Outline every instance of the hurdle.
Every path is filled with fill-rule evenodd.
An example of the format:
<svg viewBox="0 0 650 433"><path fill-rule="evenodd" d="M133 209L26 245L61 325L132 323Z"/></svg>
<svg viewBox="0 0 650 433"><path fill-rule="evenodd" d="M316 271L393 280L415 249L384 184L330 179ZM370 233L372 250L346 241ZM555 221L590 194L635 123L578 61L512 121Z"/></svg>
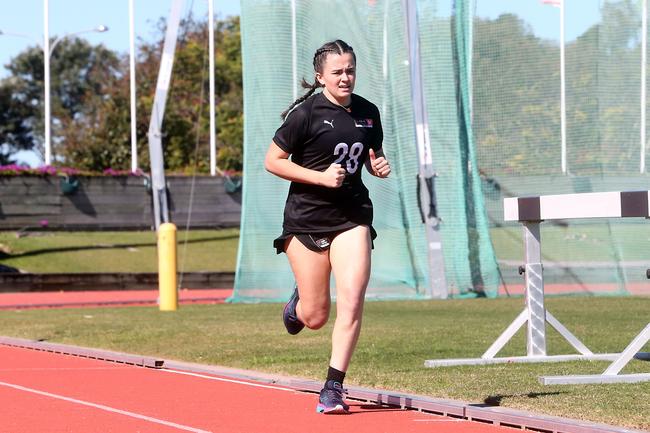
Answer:
<svg viewBox="0 0 650 433"><path fill-rule="evenodd" d="M586 376L544 377L539 380L544 384L636 382L650 380L650 374L630 375L617 375L632 358L650 359L650 353L638 352L650 338L650 323L622 353L595 354L588 348L545 308L540 226L544 220L590 218L650 217L648 206L650 191L608 192L553 195L531 197L504 198L504 220L522 222L525 254L525 264L519 268L519 273L525 275L525 308L480 358L425 360L425 367L438 367L464 365L479 365L503 363L528 363L589 360L614 361L602 375ZM546 355L546 323L551 325L579 354ZM523 356L497 357L498 353L525 323L527 323L527 354Z"/></svg>

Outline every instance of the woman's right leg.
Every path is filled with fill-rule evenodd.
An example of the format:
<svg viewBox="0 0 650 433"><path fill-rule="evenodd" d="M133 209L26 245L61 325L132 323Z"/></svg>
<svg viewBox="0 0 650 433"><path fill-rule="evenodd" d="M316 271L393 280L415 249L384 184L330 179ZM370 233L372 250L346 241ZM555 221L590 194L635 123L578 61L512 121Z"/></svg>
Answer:
<svg viewBox="0 0 650 433"><path fill-rule="evenodd" d="M313 251L304 246L296 237L292 236L285 242L285 251L288 257L297 284L300 299L296 308L296 313L299 320L311 329L318 329L326 324L329 316L331 302L329 285L330 281L331 268L328 251L318 252Z"/></svg>

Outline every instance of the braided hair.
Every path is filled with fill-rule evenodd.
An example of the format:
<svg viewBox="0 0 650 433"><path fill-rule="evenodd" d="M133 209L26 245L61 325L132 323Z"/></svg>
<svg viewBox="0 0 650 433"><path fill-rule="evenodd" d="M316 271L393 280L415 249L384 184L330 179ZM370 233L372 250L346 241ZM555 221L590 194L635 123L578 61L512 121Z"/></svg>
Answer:
<svg viewBox="0 0 650 433"><path fill-rule="evenodd" d="M337 40L326 43L316 50L313 60L314 71L318 73L322 73L324 64L328 54L331 53L341 55L345 53L351 53L355 62L356 62L356 57L352 47L342 40L337 39ZM284 121L293 108L301 103L311 96L321 85L315 77L313 83L309 83L303 78L301 82L301 86L308 90L305 94L297 99L284 111L280 114Z"/></svg>

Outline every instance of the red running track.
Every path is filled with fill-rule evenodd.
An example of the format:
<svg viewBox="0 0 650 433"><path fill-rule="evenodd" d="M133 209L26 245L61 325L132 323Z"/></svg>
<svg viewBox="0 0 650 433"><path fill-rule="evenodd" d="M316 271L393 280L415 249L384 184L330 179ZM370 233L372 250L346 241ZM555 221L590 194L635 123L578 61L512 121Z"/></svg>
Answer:
<svg viewBox="0 0 650 433"><path fill-rule="evenodd" d="M48 292L12 292L0 293L0 310L15 309L85 307L110 306L118 307L136 305L157 305L158 290L114 290L112 291L70 291ZM233 294L233 288L217 288L213 289L180 289L179 294L179 304L204 303L222 303ZM582 293L594 294L601 293L612 293L619 289L614 284L590 284L586 286L579 285L545 284L545 294ZM627 290L633 295L650 295L650 283L627 283ZM499 290L499 296L514 295L523 295L526 287L522 284L510 284L506 289L503 285Z"/></svg>
<svg viewBox="0 0 650 433"><path fill-rule="evenodd" d="M419 432L452 433L510 433L515 429L353 401L350 415L322 415L315 412L317 396L284 387L209 375L162 369L153 369L14 347L0 346L0 405L3 414L2 431L7 433L92 432L119 432L164 433L168 432L281 433L334 433L339 432L362 433L415 433Z"/></svg>
<svg viewBox="0 0 650 433"><path fill-rule="evenodd" d="M48 292L16 292L0 293L0 309L50 308L67 307L118 306L141 305L156 305L159 294L158 290L116 290L114 291L70 291ZM179 294L179 304L202 303L223 303L232 293L232 289L180 289Z"/></svg>

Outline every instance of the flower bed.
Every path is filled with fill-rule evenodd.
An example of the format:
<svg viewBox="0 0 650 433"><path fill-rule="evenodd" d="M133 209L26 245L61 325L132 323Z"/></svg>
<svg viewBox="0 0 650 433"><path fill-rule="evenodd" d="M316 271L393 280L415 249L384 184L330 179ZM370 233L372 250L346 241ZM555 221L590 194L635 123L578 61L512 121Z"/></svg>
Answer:
<svg viewBox="0 0 650 433"><path fill-rule="evenodd" d="M129 170L123 170L108 168L100 172L96 172L68 167L48 166L43 166L35 168L13 164L9 165L0 166L0 176L60 176L64 177L81 176L144 176L144 173L140 168L133 172Z"/></svg>

